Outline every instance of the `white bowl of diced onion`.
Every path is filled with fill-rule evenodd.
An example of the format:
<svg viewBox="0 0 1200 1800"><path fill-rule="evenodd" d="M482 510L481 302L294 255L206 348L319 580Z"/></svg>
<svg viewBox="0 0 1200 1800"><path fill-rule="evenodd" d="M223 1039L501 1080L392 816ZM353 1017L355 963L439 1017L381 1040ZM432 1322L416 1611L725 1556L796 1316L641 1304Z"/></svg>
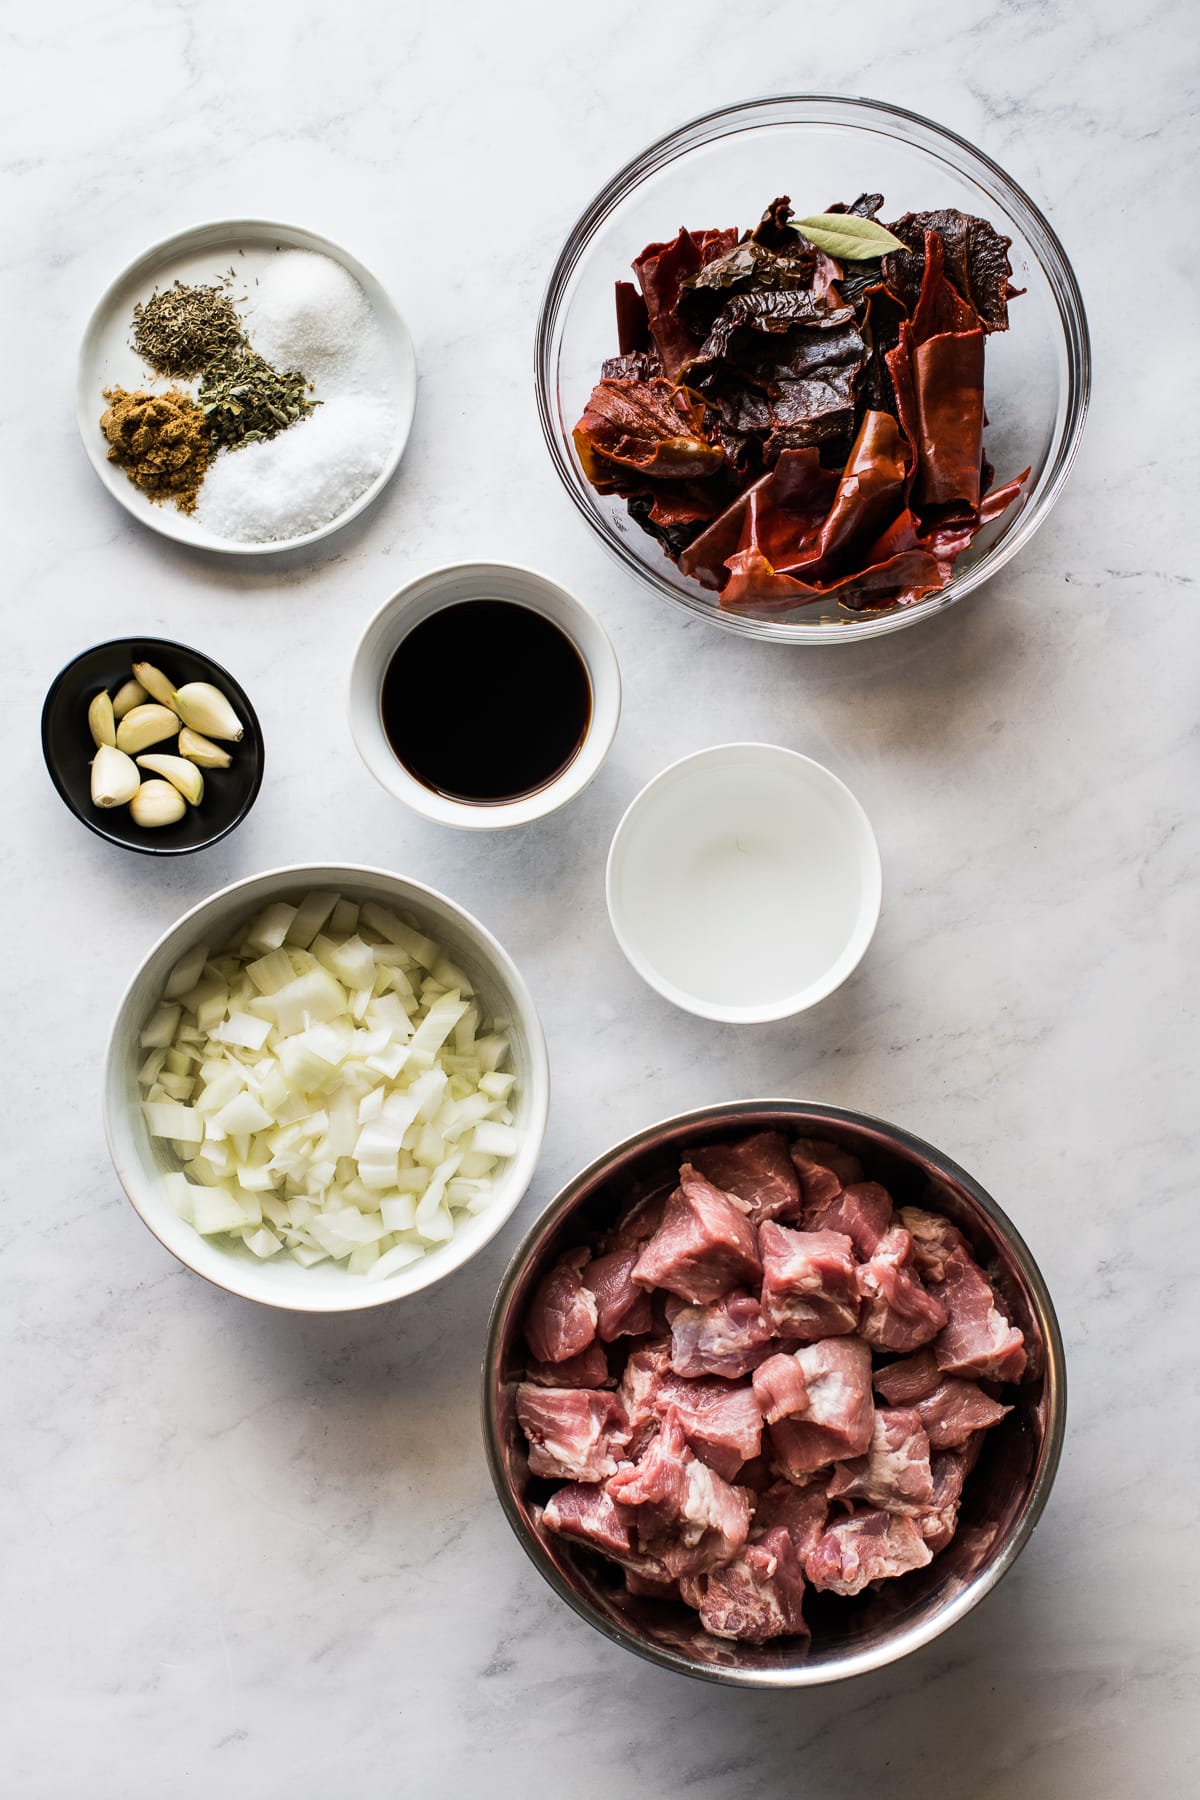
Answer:
<svg viewBox="0 0 1200 1800"><path fill-rule="evenodd" d="M111 1032L104 1087L105 1126L114 1167L131 1203L154 1234L183 1263L223 1289L266 1304L297 1311L340 1312L378 1305L415 1293L461 1267L498 1232L525 1193L540 1153L548 1111L549 1071L543 1032L528 988L507 953L476 919L434 889L379 869L355 866L299 866L275 869L224 888L187 912L152 948L124 994Z"/></svg>

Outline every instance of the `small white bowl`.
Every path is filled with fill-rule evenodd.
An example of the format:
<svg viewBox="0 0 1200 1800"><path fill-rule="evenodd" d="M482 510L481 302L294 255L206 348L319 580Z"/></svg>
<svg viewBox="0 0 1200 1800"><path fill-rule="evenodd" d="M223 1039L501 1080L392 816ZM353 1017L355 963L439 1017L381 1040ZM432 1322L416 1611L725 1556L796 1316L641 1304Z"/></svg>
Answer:
<svg viewBox="0 0 1200 1800"><path fill-rule="evenodd" d="M434 1284L467 1262L495 1236L517 1207L534 1173L544 1136L549 1102L549 1066L542 1028L527 985L503 948L475 918L442 894L419 883L379 869L349 864L281 867L227 886L192 908L152 947L121 1000L109 1039L104 1088L105 1129L114 1166L128 1198L154 1235L184 1264L226 1291L285 1310L328 1313L356 1311L394 1301ZM375 899L411 915L471 976L487 1010L509 1022L516 1076L515 1124L521 1135L520 1149L497 1175L494 1199L486 1211L462 1219L452 1239L392 1276L376 1282L328 1262L305 1269L283 1254L263 1263L246 1249L200 1235L176 1213L160 1178L176 1164L168 1147L148 1136L135 1074L145 1054L137 1047L141 1028L163 991L169 973L185 952L201 941L216 950L266 904L314 889L332 889L353 899Z"/></svg>
<svg viewBox="0 0 1200 1800"><path fill-rule="evenodd" d="M415 579L386 602L367 627L356 652L350 677L349 718L353 739L367 767L383 787L415 811L432 821L470 830L494 830L527 823L550 814L582 792L598 772L612 744L620 717L621 685L617 659L606 633L591 612L562 587L535 571L509 563L479 562L444 566ZM391 747L382 723L381 690L387 667L404 637L423 620L448 606L482 598L507 601L529 608L555 624L571 641L585 665L592 694L591 719L577 754L555 779L533 793L503 802L469 804L430 789L408 772Z"/></svg>
<svg viewBox="0 0 1200 1800"><path fill-rule="evenodd" d="M637 795L614 833L607 864L606 893L613 930L628 960L647 983L676 1005L699 1016L728 1023L764 1022L790 1016L817 1004L850 976L867 949L878 919L883 891L879 851L867 816L850 790L825 767L792 750L766 744L734 743L697 752L669 766Z"/></svg>
<svg viewBox="0 0 1200 1800"><path fill-rule="evenodd" d="M408 327L382 284L362 263L331 240L304 228L263 220L229 220L198 224L151 245L111 283L92 312L81 343L76 380L77 421L88 458L110 494L141 523L169 538L216 552L240 555L268 555L310 546L340 529L370 506L395 474L408 439L416 402L417 381L415 357ZM309 531L287 539L241 540L221 537L168 501L156 504L131 483L123 470L107 459L107 445L99 426L106 387L165 389L173 384L149 371L130 343L133 307L156 290L176 282L211 284L233 268L249 294L257 274L281 248L315 252L342 266L361 286L386 346L395 418L393 441L384 464L370 485L335 517Z"/></svg>

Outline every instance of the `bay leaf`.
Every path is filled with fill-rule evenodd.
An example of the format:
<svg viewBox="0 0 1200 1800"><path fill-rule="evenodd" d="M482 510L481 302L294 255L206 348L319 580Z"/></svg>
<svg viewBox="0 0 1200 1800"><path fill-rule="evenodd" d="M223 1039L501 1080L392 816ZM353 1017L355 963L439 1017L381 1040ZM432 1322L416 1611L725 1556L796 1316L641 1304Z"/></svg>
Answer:
<svg viewBox="0 0 1200 1800"><path fill-rule="evenodd" d="M905 245L884 227L874 220L853 214L830 213L790 221L793 227L803 233L817 249L843 262L862 262L876 260L888 252L905 249Z"/></svg>

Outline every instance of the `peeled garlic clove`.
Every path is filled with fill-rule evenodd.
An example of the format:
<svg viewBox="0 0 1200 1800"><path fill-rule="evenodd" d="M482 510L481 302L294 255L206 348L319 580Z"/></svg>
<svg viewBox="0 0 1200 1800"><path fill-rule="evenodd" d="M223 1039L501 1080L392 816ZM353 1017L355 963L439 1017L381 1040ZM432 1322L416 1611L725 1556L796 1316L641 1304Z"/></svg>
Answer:
<svg viewBox="0 0 1200 1800"><path fill-rule="evenodd" d="M179 732L178 747L180 756L203 768L228 768L233 760L229 753L197 732L185 727Z"/></svg>
<svg viewBox="0 0 1200 1800"><path fill-rule="evenodd" d="M179 730L179 717L173 710L161 704L149 703L132 708L122 719L116 729L116 746L132 756L174 734Z"/></svg>
<svg viewBox="0 0 1200 1800"><path fill-rule="evenodd" d="M119 689L111 702L115 720L120 721L135 707L145 703L150 697L143 685L135 679L129 679Z"/></svg>
<svg viewBox="0 0 1200 1800"><path fill-rule="evenodd" d="M152 699L168 707L173 707L173 685L167 677L153 665L148 662L138 662L133 664L133 675L136 680L147 692Z"/></svg>
<svg viewBox="0 0 1200 1800"><path fill-rule="evenodd" d="M107 691L103 690L96 694L89 705L87 717L90 732L97 747L112 747L116 744L114 713L114 707Z"/></svg>
<svg viewBox="0 0 1200 1800"><path fill-rule="evenodd" d="M147 754L136 757L137 764L164 778L183 795L191 805L198 806L202 800L204 789L204 779L198 766L182 757L165 754Z"/></svg>
<svg viewBox="0 0 1200 1800"><path fill-rule="evenodd" d="M243 728L226 697L212 684L193 681L173 693L171 703L186 726L211 738L234 741L240 740L243 735Z"/></svg>
<svg viewBox="0 0 1200 1800"><path fill-rule="evenodd" d="M94 805L105 809L128 804L139 790L141 777L133 760L121 750L111 745L100 745L91 766L91 798Z"/></svg>
<svg viewBox="0 0 1200 1800"><path fill-rule="evenodd" d="M140 784L131 801L130 810L135 823L144 828L158 828L177 822L186 813L186 803L180 791L166 780L154 779Z"/></svg>

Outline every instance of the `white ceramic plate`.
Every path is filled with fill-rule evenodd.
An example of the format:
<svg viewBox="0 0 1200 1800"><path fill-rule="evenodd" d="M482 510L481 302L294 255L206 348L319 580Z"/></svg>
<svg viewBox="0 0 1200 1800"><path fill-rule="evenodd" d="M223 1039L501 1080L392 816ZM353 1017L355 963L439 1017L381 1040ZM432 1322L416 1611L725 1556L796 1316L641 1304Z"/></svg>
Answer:
<svg viewBox="0 0 1200 1800"><path fill-rule="evenodd" d="M679 1007L707 1018L730 1023L755 1023L791 1016L819 1002L849 977L866 951L878 919L882 898L881 857L868 818L856 798L833 773L807 757L776 745L745 743L715 746L673 764L642 789L614 833L607 866L607 900L614 932L627 958L644 980Z"/></svg>
<svg viewBox="0 0 1200 1800"><path fill-rule="evenodd" d="M408 439L416 400L416 360L406 324L379 281L359 261L325 238L304 229L267 221L219 221L190 228L149 248L112 283L94 310L82 340L77 377L77 415L84 446L95 470L114 498L142 523L174 540L219 552L258 555L276 553L314 543L345 525L369 506L394 474ZM232 292L252 291L254 277L280 249L298 249L320 253L342 266L362 287L385 339L395 415L395 436L383 469L367 489L332 520L303 535L268 541L246 541L220 537L168 502L156 504L132 484L122 469L107 460L107 445L99 426L105 387L166 389L171 383L152 374L130 343L134 304L173 282L214 283L232 267L249 286Z"/></svg>

